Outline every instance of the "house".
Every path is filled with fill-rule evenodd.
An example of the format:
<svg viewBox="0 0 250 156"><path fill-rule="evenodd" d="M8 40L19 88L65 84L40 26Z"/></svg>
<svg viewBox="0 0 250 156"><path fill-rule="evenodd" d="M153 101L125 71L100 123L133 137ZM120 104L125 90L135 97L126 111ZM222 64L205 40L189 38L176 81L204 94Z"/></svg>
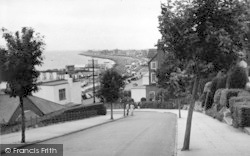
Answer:
<svg viewBox="0 0 250 156"><path fill-rule="evenodd" d="M149 80L149 84L147 85L146 86L146 97L147 101L155 101L156 97L157 94L160 89L158 88L157 83L157 79L156 72L160 67L163 63L166 58L165 55L164 51L160 50L157 50L157 53L152 57L148 63L148 67L149 71L148 76Z"/></svg>
<svg viewBox="0 0 250 156"><path fill-rule="evenodd" d="M77 104L81 104L81 82L79 81L73 80L73 78L70 78L68 74L64 77L67 79L61 79L52 81L44 82L43 82L38 85L39 89L38 91L33 93L33 95L41 98L46 99L53 102L64 105L71 103Z"/></svg>
<svg viewBox="0 0 250 156"><path fill-rule="evenodd" d="M131 89L131 96L134 100L135 102L139 102L141 99L143 97L147 99L147 101L154 101L156 100L156 96L157 94L160 90L157 85L157 79L156 72L163 62L165 58L165 54L163 51L159 50L158 49L157 53L152 49L151 49L148 54L149 54L148 57L150 59L148 63L148 69L147 71L142 73L142 80L141 84L137 84L139 85L132 88Z"/></svg>
<svg viewBox="0 0 250 156"><path fill-rule="evenodd" d="M66 108L66 107L56 103L37 97L33 96L28 96L24 98L23 101L25 112L26 119L30 119L28 117L42 116L59 110ZM5 94L1 94L0 97L0 124L9 124L17 121L20 120L21 112L21 110L19 106L20 102L18 97L10 97L9 95Z"/></svg>

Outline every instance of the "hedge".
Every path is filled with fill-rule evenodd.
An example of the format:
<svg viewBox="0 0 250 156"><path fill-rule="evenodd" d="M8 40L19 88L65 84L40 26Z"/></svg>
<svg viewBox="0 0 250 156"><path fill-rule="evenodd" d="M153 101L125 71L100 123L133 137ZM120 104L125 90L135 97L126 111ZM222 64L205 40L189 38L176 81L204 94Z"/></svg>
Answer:
<svg viewBox="0 0 250 156"><path fill-rule="evenodd" d="M142 108L146 108L161 109L176 109L178 108L178 104L173 101L162 102L152 101L145 101L147 102L142 102L141 107Z"/></svg>
<svg viewBox="0 0 250 156"><path fill-rule="evenodd" d="M44 120L41 122L46 125L48 124L61 122L65 121L69 121L74 120L86 118L93 116L102 115L106 115L107 111L105 106L103 105L105 104L95 104L97 105L81 106L72 107L60 114Z"/></svg>

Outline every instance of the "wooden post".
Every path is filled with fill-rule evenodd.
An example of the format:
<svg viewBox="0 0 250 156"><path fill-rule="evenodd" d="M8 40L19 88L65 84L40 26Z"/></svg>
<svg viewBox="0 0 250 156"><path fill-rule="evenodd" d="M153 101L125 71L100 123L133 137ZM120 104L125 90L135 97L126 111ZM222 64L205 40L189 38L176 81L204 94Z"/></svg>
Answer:
<svg viewBox="0 0 250 156"><path fill-rule="evenodd" d="M93 71L93 103L95 103L95 84L94 71L94 59L92 57L92 61Z"/></svg>

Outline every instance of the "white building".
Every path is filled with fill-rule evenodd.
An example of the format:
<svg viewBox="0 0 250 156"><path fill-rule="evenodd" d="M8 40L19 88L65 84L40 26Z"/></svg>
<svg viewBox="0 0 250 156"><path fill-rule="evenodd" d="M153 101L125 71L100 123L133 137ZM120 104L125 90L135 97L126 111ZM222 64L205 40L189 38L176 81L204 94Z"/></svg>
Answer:
<svg viewBox="0 0 250 156"><path fill-rule="evenodd" d="M140 102L141 100L141 98L146 98L146 85L150 84L149 83L149 74L150 73L146 72L141 74L143 75L142 78L141 84L137 84L139 85L132 88L131 89L131 98L133 98L135 102Z"/></svg>
<svg viewBox="0 0 250 156"><path fill-rule="evenodd" d="M137 87L131 88L131 98L134 99L134 102L140 102L142 97L146 98L146 87L144 86L141 86Z"/></svg>
<svg viewBox="0 0 250 156"><path fill-rule="evenodd" d="M142 76L142 85L147 86L145 85L149 85L149 73L148 72L146 73Z"/></svg>
<svg viewBox="0 0 250 156"><path fill-rule="evenodd" d="M64 79L64 74L59 74L58 71L40 71L40 74L37 80L37 82L47 82L51 81Z"/></svg>
<svg viewBox="0 0 250 156"><path fill-rule="evenodd" d="M67 80L60 80L45 82L42 83L38 86L40 91L33 93L33 95L44 99L49 100L53 102L58 103L63 105L71 103L77 104L81 104L81 82L73 82L73 79L71 78L67 78Z"/></svg>

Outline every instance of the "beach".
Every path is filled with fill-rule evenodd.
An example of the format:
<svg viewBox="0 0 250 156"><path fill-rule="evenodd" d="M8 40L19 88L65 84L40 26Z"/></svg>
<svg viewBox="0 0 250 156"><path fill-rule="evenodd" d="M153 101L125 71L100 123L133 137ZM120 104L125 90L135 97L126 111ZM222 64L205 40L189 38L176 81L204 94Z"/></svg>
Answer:
<svg viewBox="0 0 250 156"><path fill-rule="evenodd" d="M37 70L42 71L56 69L63 69L67 65L83 66L89 63L87 62L92 59L90 56L86 56L80 55L81 51L44 51L42 55L43 55L44 58L42 66L38 66L37 69ZM101 58L97 58L99 64L103 64L106 62L110 62L108 63L115 64L113 63L115 62L110 59Z"/></svg>
<svg viewBox="0 0 250 156"><path fill-rule="evenodd" d="M79 55L82 55L90 57L105 59L107 59L111 60L115 62L114 68L121 73L125 73L126 71L126 70L125 66L127 65L131 65L132 63L137 61L140 60L140 59L127 56L122 56L108 55L98 54L87 52L83 52Z"/></svg>

